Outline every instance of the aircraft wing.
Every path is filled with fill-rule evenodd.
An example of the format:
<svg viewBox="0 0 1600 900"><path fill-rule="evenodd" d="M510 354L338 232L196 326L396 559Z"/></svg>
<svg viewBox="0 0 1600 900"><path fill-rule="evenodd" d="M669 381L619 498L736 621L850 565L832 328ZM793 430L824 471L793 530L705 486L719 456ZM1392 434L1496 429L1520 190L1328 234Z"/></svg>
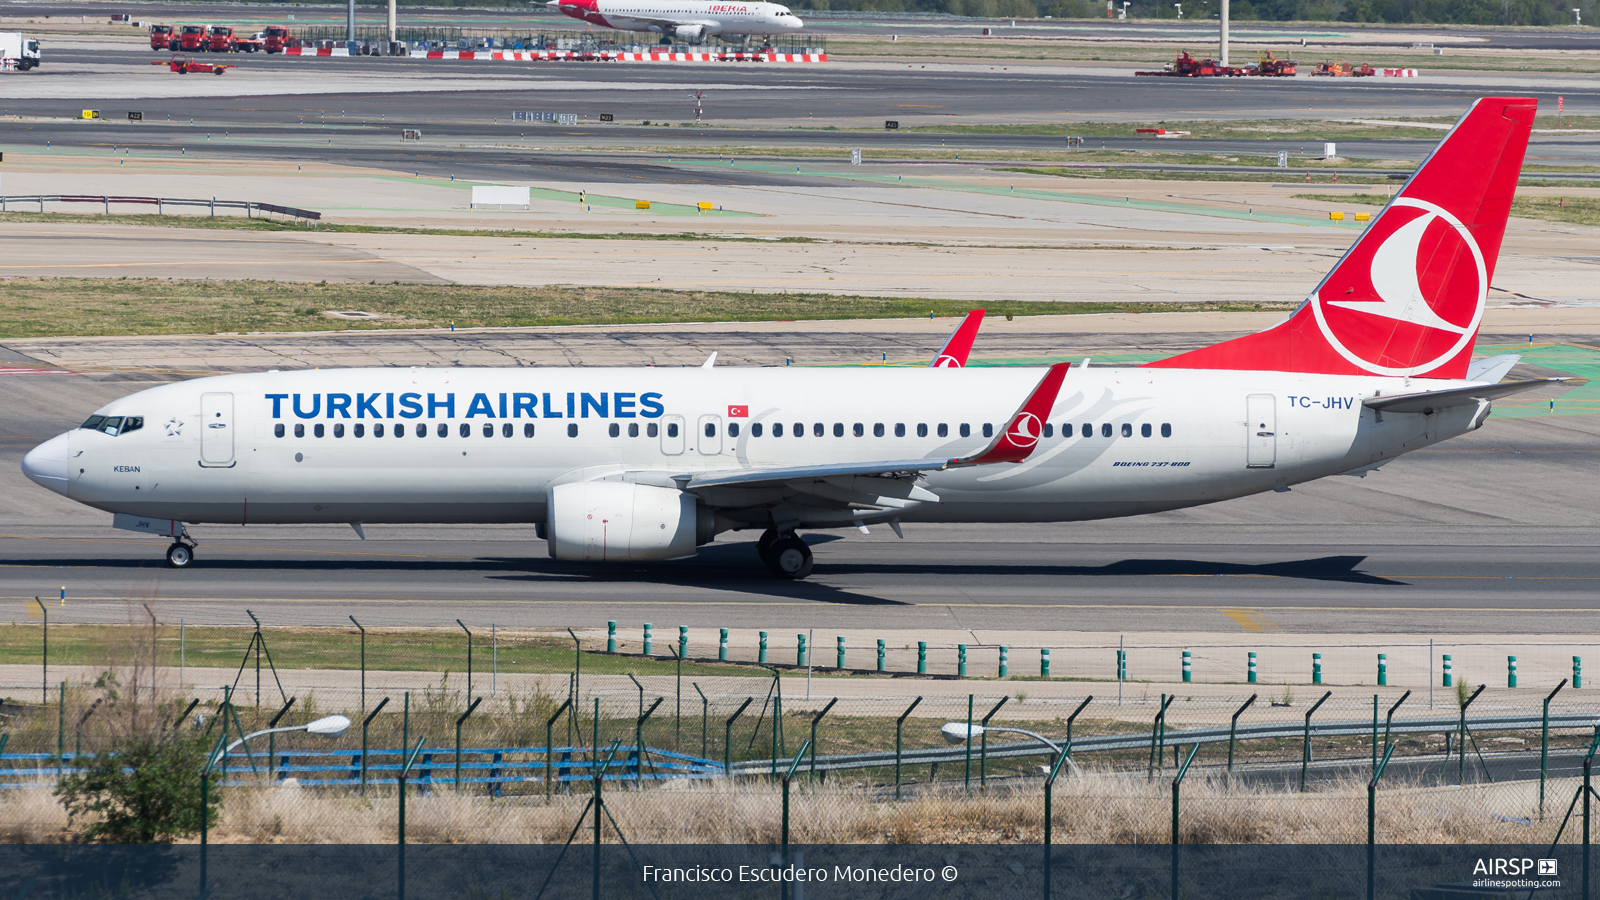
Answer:
<svg viewBox="0 0 1600 900"><path fill-rule="evenodd" d="M1522 392L1546 384L1570 380L1565 378L1546 378L1526 381L1479 385L1436 391L1374 397L1363 401L1364 406L1382 412L1405 413L1428 413L1453 407L1475 405L1480 400L1489 400Z"/></svg>
<svg viewBox="0 0 1600 900"><path fill-rule="evenodd" d="M1020 463L1029 456L1041 436L1041 424L1049 416L1070 364L1059 363L1052 366L1008 421L1008 425L980 452L968 457L941 457L775 467L761 467L681 474L672 476L687 491L702 491L720 488L796 488L797 484L832 479L863 478L913 480L923 472L1004 462ZM929 493L927 499L938 499Z"/></svg>

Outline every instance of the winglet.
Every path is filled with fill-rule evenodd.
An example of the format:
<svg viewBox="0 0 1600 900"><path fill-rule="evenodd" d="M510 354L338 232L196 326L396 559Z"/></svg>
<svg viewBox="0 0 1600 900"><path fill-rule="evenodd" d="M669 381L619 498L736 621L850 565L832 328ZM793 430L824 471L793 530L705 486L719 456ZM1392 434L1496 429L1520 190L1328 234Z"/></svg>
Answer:
<svg viewBox="0 0 1600 900"><path fill-rule="evenodd" d="M940 351L929 364L930 368L961 368L965 366L983 320L986 310L977 309L969 312L961 324L951 336Z"/></svg>
<svg viewBox="0 0 1600 900"><path fill-rule="evenodd" d="M1022 405L1009 420L1006 428L980 454L952 461L952 466L969 466L1005 462L1018 463L1024 461L1032 452L1042 434L1042 424L1051 412L1069 367L1069 363L1058 363L1051 366L1041 381Z"/></svg>
<svg viewBox="0 0 1600 900"><path fill-rule="evenodd" d="M699 366L704 369L710 369L714 367L718 355L718 351L713 351L706 360Z"/></svg>

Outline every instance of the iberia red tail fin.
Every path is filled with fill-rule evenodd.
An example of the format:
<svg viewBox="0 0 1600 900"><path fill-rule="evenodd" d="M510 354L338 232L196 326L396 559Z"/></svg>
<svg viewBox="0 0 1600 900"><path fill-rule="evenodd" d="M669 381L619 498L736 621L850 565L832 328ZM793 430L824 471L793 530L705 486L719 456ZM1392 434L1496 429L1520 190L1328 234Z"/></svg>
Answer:
<svg viewBox="0 0 1600 900"><path fill-rule="evenodd" d="M1169 368L1261 370L1329 374L1366 374L1460 379L1465 376L1492 279L1537 106L1534 98L1487 97L1477 101L1289 319L1270 329L1149 364Z"/></svg>
<svg viewBox="0 0 1600 900"><path fill-rule="evenodd" d="M961 368L966 366L968 358L986 311L981 308L969 312L941 350L930 363L928 367L945 368Z"/></svg>

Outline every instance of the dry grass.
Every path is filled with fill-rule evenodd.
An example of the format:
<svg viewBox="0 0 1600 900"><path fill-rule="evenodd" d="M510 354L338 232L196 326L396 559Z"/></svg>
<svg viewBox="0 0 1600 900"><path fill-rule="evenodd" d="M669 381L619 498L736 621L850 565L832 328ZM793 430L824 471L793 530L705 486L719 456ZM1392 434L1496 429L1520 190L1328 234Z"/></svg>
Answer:
<svg viewBox="0 0 1600 900"><path fill-rule="evenodd" d="M1042 796L1037 778L968 798L957 785L922 790L898 803L854 788L793 789L790 840L799 843L907 844L1038 843L1043 839ZM1191 844L1362 843L1365 839L1365 784L1353 779L1306 794L1256 787L1229 788L1219 779L1192 776L1182 795L1182 841ZM631 843L772 844L780 839L781 793L765 783L675 782L642 791L611 786L605 795L608 808ZM1429 787L1396 783L1382 789L1378 807L1378 839L1389 844L1429 844L1535 842L1552 838L1560 811L1538 827L1507 820L1531 815L1537 784ZM211 841L228 843L387 843L396 840L397 802L392 790L365 799L291 787L229 790L221 824L212 830ZM408 843L559 843L566 839L589 795L503 800L440 791L407 799ZM1065 844L1166 844L1170 839L1170 782L1128 774L1091 774L1082 778L1063 778L1055 788L1054 841ZM1 840L58 841L65 832L65 819L45 789L7 792L0 799ZM1570 793L1563 787L1552 787L1551 797Z"/></svg>

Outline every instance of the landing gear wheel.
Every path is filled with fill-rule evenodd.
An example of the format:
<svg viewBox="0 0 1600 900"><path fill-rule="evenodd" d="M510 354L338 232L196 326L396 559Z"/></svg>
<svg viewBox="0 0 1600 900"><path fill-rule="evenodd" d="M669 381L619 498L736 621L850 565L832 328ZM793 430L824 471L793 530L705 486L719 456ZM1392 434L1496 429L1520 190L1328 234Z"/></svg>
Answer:
<svg viewBox="0 0 1600 900"><path fill-rule="evenodd" d="M170 546L166 555L167 561L170 567L180 569L188 567L193 562L194 554L194 548L187 544L179 542Z"/></svg>
<svg viewBox="0 0 1600 900"><path fill-rule="evenodd" d="M779 538L779 533L774 529L769 528L762 534L757 543L757 548L758 555L762 560L770 565L768 561L772 546Z"/></svg>
<svg viewBox="0 0 1600 900"><path fill-rule="evenodd" d="M812 570L813 556L807 544L796 536L791 534L777 539L772 545L767 557L768 566L779 578L790 580L798 580L806 578Z"/></svg>

